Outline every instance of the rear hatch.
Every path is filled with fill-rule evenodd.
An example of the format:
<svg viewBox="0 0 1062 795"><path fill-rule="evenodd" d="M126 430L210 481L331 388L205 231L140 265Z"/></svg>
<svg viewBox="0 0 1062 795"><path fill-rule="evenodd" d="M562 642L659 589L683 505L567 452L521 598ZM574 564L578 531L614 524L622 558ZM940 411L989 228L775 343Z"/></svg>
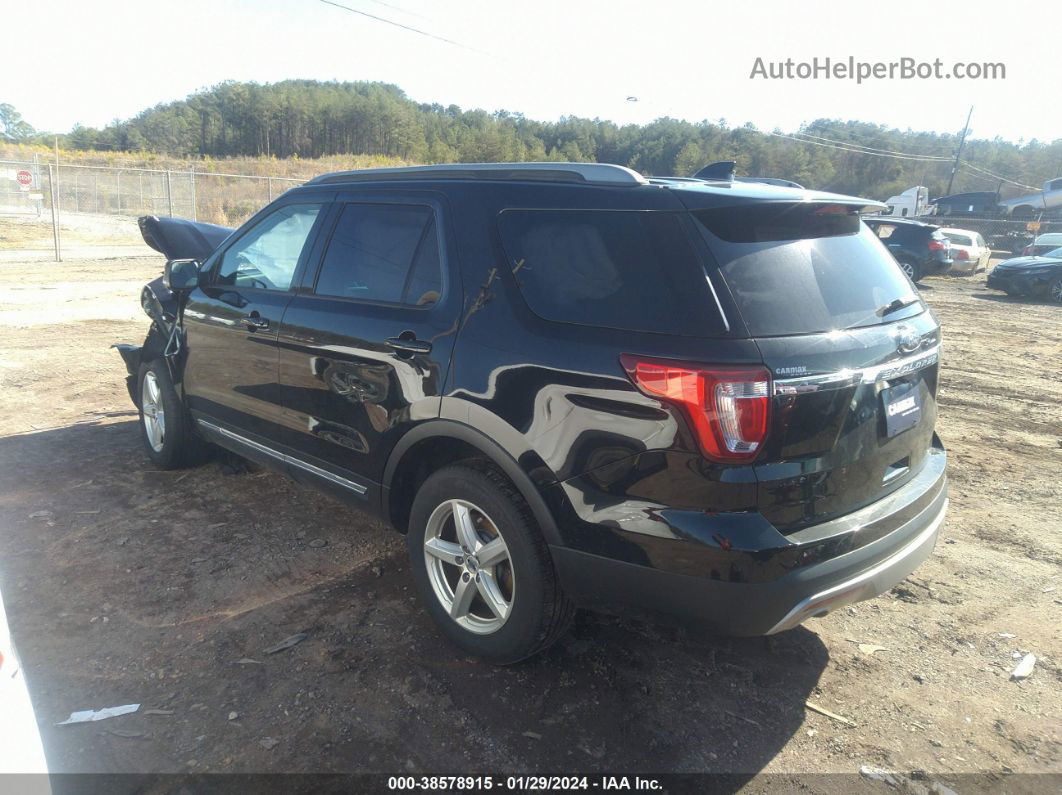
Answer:
<svg viewBox="0 0 1062 795"><path fill-rule="evenodd" d="M940 331L938 323L876 235L859 221L858 207L839 202L757 202L734 207L690 208L698 228L716 261L712 281L727 290L743 334L754 340L772 377L768 433L755 463L759 510L778 528L786 533L858 509L900 487L918 472L934 439Z"/></svg>

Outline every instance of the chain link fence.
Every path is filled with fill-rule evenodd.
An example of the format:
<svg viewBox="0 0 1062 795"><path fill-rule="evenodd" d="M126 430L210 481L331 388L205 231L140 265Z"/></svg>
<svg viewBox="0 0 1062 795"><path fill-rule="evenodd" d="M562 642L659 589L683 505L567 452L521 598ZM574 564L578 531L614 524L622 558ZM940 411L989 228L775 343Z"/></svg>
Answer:
<svg viewBox="0 0 1062 795"><path fill-rule="evenodd" d="M176 216L228 226L237 226L278 195L305 180L285 177L248 175L203 171L94 166L59 163L58 170L53 162L38 160L0 160L0 218L10 218L31 224L35 221L50 223L56 260L61 259L63 232L82 240L113 237L116 245L141 244L134 224L114 224L122 216L130 220L143 215ZM39 244L41 237L23 234L12 241L14 248L24 239ZM92 217L98 217L98 222L93 228Z"/></svg>
<svg viewBox="0 0 1062 795"><path fill-rule="evenodd" d="M30 239L36 249L53 248L56 259L60 259L64 234L69 244L143 246L133 219L142 215L176 216L228 226L237 226L278 195L305 180L286 177L235 174L195 170L176 170L58 164L40 158L33 160L0 160L0 218L12 217L36 226L37 236L25 234L13 241L0 234L0 248L15 248ZM978 232L993 249L1001 253L1018 254L1039 234L1062 231L1062 219L1046 217L1039 219L955 215L918 218L934 225Z"/></svg>

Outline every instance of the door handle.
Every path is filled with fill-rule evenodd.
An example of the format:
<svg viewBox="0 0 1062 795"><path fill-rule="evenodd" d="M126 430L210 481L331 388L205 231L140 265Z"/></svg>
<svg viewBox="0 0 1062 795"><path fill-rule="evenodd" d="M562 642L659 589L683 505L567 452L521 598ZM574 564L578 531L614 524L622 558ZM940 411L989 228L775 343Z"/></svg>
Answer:
<svg viewBox="0 0 1062 795"><path fill-rule="evenodd" d="M253 311L251 314L242 317L240 321L246 326L249 331L253 332L257 330L263 330L268 328L270 324L269 320L261 317L257 311Z"/></svg>
<svg viewBox="0 0 1062 795"><path fill-rule="evenodd" d="M404 332L398 337L392 337L385 340L386 345L400 354L419 355L425 355L430 353L432 349L432 343L425 341L417 340L415 336L410 332Z"/></svg>

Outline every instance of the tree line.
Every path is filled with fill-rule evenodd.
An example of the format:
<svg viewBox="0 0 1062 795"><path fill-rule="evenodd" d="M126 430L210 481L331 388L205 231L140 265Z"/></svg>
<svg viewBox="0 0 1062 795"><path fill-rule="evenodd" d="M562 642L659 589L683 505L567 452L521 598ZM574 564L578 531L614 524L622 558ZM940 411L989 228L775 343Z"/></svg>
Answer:
<svg viewBox="0 0 1062 795"><path fill-rule="evenodd" d="M958 134L904 131L864 122L820 119L803 126L794 139L778 130L760 131L751 125L731 126L724 118L693 123L665 117L643 125L618 125L608 120L567 117L547 123L506 111L496 112L414 102L397 86L375 82L330 82L291 80L272 84L226 82L174 102L156 105L125 121L117 121L101 129L77 126L63 138L66 148L151 152L186 157L236 157L314 158L338 154L380 155L417 163L528 161L593 161L623 164L646 174L687 176L713 160L736 160L738 174L786 178L812 188L884 198L914 185L926 185L933 196L945 193L952 163L918 157L952 157L958 144ZM998 140L967 140L962 159L978 169L962 167L955 177L952 192L1001 189L1005 197L1023 190L986 173L1034 186L1062 173L1062 141L1017 143ZM18 127L23 140L33 140L33 128ZM874 149L876 153L852 151L851 146Z"/></svg>

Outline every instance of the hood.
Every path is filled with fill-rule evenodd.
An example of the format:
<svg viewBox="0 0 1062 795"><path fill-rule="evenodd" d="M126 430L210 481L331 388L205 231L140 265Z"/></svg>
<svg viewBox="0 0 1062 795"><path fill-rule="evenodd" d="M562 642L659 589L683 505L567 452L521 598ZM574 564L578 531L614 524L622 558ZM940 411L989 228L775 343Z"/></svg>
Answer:
<svg viewBox="0 0 1062 795"><path fill-rule="evenodd" d="M137 221L145 242L152 248L166 256L167 260L182 259L194 259L203 262L232 232L233 228L170 217L142 216Z"/></svg>
<svg viewBox="0 0 1062 795"><path fill-rule="evenodd" d="M1028 256L1007 260L997 265L995 269L1014 270L1030 269L1055 265L1062 265L1062 259L1037 256Z"/></svg>

